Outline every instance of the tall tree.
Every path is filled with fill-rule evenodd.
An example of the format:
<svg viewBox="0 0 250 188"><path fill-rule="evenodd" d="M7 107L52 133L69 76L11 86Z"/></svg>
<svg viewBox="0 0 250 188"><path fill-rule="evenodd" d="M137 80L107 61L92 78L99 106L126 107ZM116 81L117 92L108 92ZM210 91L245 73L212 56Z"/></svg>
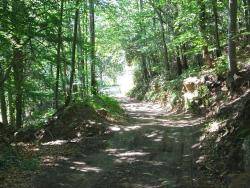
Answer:
<svg viewBox="0 0 250 188"><path fill-rule="evenodd" d="M143 78L146 84L147 83L148 83L150 75L149 77L149 71L147 65L147 59L144 51L142 49L140 52L140 57L141 67L143 71L142 74L143 72ZM139 37L141 41L140 48L143 49L143 47L145 44L145 42L143 38L143 35L146 35L145 29L143 25L143 20L140 20L139 23L139 29L141 33L140 32ZM142 16L144 7L144 2L143 0L139 0L139 12Z"/></svg>
<svg viewBox="0 0 250 188"><path fill-rule="evenodd" d="M96 57L95 40L95 5L94 0L89 0L89 20L90 41L91 48L90 52L91 66L91 71L90 69L91 75L91 93L94 95L96 95L98 91L97 88L96 71Z"/></svg>
<svg viewBox="0 0 250 188"><path fill-rule="evenodd" d="M244 8L245 17L245 21L247 36L247 44L250 45L250 0L243 0Z"/></svg>
<svg viewBox="0 0 250 188"><path fill-rule="evenodd" d="M60 5L59 18L58 29L57 48L56 65L56 76L55 93L55 108L58 109L59 101L59 83L60 77L61 61L62 57L61 56L62 42L62 30L63 18L64 4L64 0L61 0Z"/></svg>
<svg viewBox="0 0 250 188"><path fill-rule="evenodd" d="M4 125L7 125L8 123L7 111L6 98L5 93L4 78L4 72L2 67L0 63L0 101L1 111L2 121Z"/></svg>
<svg viewBox="0 0 250 188"><path fill-rule="evenodd" d="M20 0L16 1L12 1L11 23L13 28L13 38L14 44L12 50L13 51L12 58L12 64L14 76L15 96L15 100L16 122L16 128L21 128L23 123L23 94L24 72L24 62L25 58L24 49L22 42L22 38L25 34L27 31L27 21L28 17L26 4L23 1Z"/></svg>
<svg viewBox="0 0 250 188"><path fill-rule="evenodd" d="M210 67L212 66L212 62L209 54L208 47L208 39L207 34L208 36L206 24L207 20L206 11L206 4L205 0L197 0L197 2L199 9L199 26L200 32L202 36L204 44L203 45L203 58L205 63Z"/></svg>
<svg viewBox="0 0 250 188"><path fill-rule="evenodd" d="M161 9L156 7L153 3L152 4L157 15L160 23L161 33L162 42L163 54L164 65L166 66L166 70L169 70L170 67L168 57L168 50L166 41L165 30L163 18Z"/></svg>
<svg viewBox="0 0 250 188"><path fill-rule="evenodd" d="M24 59L24 55L21 49L17 47L14 47L13 50L13 59L12 63L13 67L14 75L15 95L16 93L15 101L16 119L16 126L17 128L21 128L23 123L23 117L22 119L23 113L23 85L24 77L23 75L24 71L24 67L23 63Z"/></svg>
<svg viewBox="0 0 250 188"><path fill-rule="evenodd" d="M228 51L229 69L229 82L231 91L234 92L236 88L234 81L234 76L238 71L237 65L236 50L236 44L237 26L237 0L229 0L229 19L228 38Z"/></svg>
<svg viewBox="0 0 250 188"><path fill-rule="evenodd" d="M1 111L2 121L4 125L6 125L8 124L7 109L5 90L5 82L10 71L10 67L7 72L6 70L5 72L4 67L1 63L3 62L0 62L0 101ZM8 2L7 0L3 0L2 3L3 11L2 13L3 17L7 17L8 15ZM7 30L7 24L5 19L3 19L0 21L0 25L2 26L1 30L6 32ZM4 45L4 43L1 44Z"/></svg>
<svg viewBox="0 0 250 188"><path fill-rule="evenodd" d="M219 26L218 28L219 24L218 10L217 5L217 0L212 0L213 13L214 21L214 31L215 39L216 49L216 53L217 57L220 57L221 55L221 47L220 43L219 30Z"/></svg>
<svg viewBox="0 0 250 188"><path fill-rule="evenodd" d="M78 27L79 11L79 0L76 1L76 6L74 22L73 37L72 48L71 65L71 71L70 76L69 89L67 98L65 103L66 105L66 106L70 103L72 99L73 87L75 77L75 73L76 57L76 53L77 39Z"/></svg>

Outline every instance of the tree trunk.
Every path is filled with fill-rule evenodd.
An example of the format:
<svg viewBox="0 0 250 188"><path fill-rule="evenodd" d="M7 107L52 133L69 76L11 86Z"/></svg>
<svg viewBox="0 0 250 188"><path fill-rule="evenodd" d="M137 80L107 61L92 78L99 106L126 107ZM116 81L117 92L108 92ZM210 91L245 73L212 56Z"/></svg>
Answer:
<svg viewBox="0 0 250 188"><path fill-rule="evenodd" d="M85 92L88 96L89 92L89 76L88 65L89 67L88 60L88 53L85 48L85 45L83 46L84 54L84 58L85 64L84 68L85 78ZM83 31L84 35L83 36L84 40L84 44L86 44L87 44L88 40L88 24L89 26L88 20L89 22L88 17L87 7L88 5L86 1L85 2L85 6L86 8L84 10L84 17L83 22L84 20L83 29L84 27Z"/></svg>
<svg viewBox="0 0 250 188"><path fill-rule="evenodd" d="M147 67L146 58L143 53L142 55L141 53L141 60L143 72L143 78L146 84L147 82L148 84L149 78L149 73Z"/></svg>
<svg viewBox="0 0 250 188"><path fill-rule="evenodd" d="M209 54L208 47L208 43L206 27L206 8L205 1L203 0L197 0L197 4L198 4L200 10L199 11L199 22L200 32L204 41L203 50L203 57L205 64L206 64L210 67L212 67L212 61Z"/></svg>
<svg viewBox="0 0 250 188"><path fill-rule="evenodd" d="M63 17L64 5L63 0L61 0L60 7L60 12L58 30L58 37L57 52L56 63L57 61L56 68L56 76L55 93L55 108L58 109L59 103L59 83L60 77L61 61L61 56L62 40L62 27Z"/></svg>
<svg viewBox="0 0 250 188"><path fill-rule="evenodd" d="M81 91L80 95L83 100L85 94L86 89L85 84L85 60L84 55L85 57L84 50L84 44L85 44L83 32L84 28L84 13L82 13L83 17L81 23L81 19L79 16L78 31L78 39L79 43L78 48L78 52L80 57L78 61L78 68L79 66L78 74L81 81Z"/></svg>
<svg viewBox="0 0 250 188"><path fill-rule="evenodd" d="M4 81L1 80L5 79L2 77L4 77L4 73L2 68L0 64L0 77L1 81L0 86L0 100L1 110L2 122L4 125L8 125L7 109L6 101L5 92Z"/></svg>
<svg viewBox="0 0 250 188"><path fill-rule="evenodd" d="M229 0L229 20L228 39L228 50L229 68L229 74L228 76L229 86L232 92L234 92L236 88L235 89L234 76L238 71L237 67L236 50L236 42L237 24L237 0Z"/></svg>
<svg viewBox="0 0 250 188"><path fill-rule="evenodd" d="M166 69L168 72L170 68L168 58L168 49L166 43L165 31L163 19L161 13L162 12L159 12L155 7L155 10L158 16L161 28L162 45L163 49L163 56L164 64L166 68Z"/></svg>
<svg viewBox="0 0 250 188"><path fill-rule="evenodd" d="M250 45L250 0L243 0L244 6L245 18L246 32L248 32L247 37L247 45Z"/></svg>
<svg viewBox="0 0 250 188"><path fill-rule="evenodd" d="M167 71L171 70L170 69L169 61L168 56L168 49L166 41L165 31L163 17L161 12L156 6L154 3L154 1L150 1L150 3L158 17L160 23L161 35L162 49L164 65Z"/></svg>
<svg viewBox="0 0 250 188"><path fill-rule="evenodd" d="M142 64L140 64L142 72L144 82L147 84L148 84L149 80L149 72L147 66L147 61L146 57L145 52L142 51L140 54L140 58L141 62L140 63ZM139 47L141 47L145 46L145 42L142 38L142 35L145 35L145 28L143 26L142 19L139 23L140 33L141 31L140 38L142 41L140 45L142 45ZM144 2L143 0L139 0L138 3L139 3L138 6L139 13L142 13L143 11L144 6Z"/></svg>
<svg viewBox="0 0 250 188"><path fill-rule="evenodd" d="M221 51L220 40L219 36L218 21L219 21L218 18L217 0L213 0L212 2L213 10L214 22L215 26L214 31L215 36L216 50L216 56L219 57L221 56Z"/></svg>
<svg viewBox="0 0 250 188"><path fill-rule="evenodd" d="M78 25L79 13L79 9L78 4L79 6L79 0L77 0L76 3L76 8L74 22L74 30L72 48L71 66L70 81L69 85L69 89L67 97L65 104L66 106L70 103L72 99L73 87L75 75L75 71L76 57L76 53L77 37Z"/></svg>
<svg viewBox="0 0 250 188"><path fill-rule="evenodd" d="M13 66L14 76L15 94L16 94L15 99L16 118L16 128L21 128L23 123L22 114L23 116L23 71L24 67L23 62L23 54L22 50L18 48L14 48L13 51L13 60L12 64Z"/></svg>
<svg viewBox="0 0 250 188"><path fill-rule="evenodd" d="M94 14L95 9L94 0L89 0L89 9L90 31L90 40L91 48L90 52L91 66L91 71L90 69L91 75L91 93L94 95L96 95L98 91L97 90L96 72L95 68L96 66L96 62L95 45L95 12Z"/></svg>
<svg viewBox="0 0 250 188"><path fill-rule="evenodd" d="M181 57L182 61L183 69L186 69L184 70L188 69L188 61L187 63L188 59L187 61L187 55L185 54L186 50L186 46L187 45L183 44L181 50L181 55L182 59Z"/></svg>
<svg viewBox="0 0 250 188"><path fill-rule="evenodd" d="M63 43L62 44L62 50L61 48L62 52L61 57L62 57L63 69L61 69L61 82L62 82L64 97L66 101L67 98L67 86L68 82L67 67L67 62L65 54L65 51Z"/></svg>
<svg viewBox="0 0 250 188"><path fill-rule="evenodd" d="M181 60L180 56L179 49L175 49L177 50L176 58L177 68L177 74L180 75L182 74L182 67Z"/></svg>
<svg viewBox="0 0 250 188"><path fill-rule="evenodd" d="M8 85L8 93L7 91L8 95L8 100L9 116L9 120L11 125L14 125L15 123L15 109L13 105L14 104L13 101L13 92L11 84L11 82L9 82Z"/></svg>

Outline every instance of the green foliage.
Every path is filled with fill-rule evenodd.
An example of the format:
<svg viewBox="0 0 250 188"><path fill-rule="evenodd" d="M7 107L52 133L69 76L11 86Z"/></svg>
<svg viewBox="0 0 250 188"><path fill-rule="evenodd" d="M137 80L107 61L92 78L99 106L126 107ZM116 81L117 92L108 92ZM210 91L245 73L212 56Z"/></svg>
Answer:
<svg viewBox="0 0 250 188"><path fill-rule="evenodd" d="M137 68L134 73L134 78L135 86L132 90L128 92L128 95L132 97L137 99L138 100L143 100L145 96L145 95L148 91L149 87L148 88L148 83L145 82L141 73L141 71L137 66Z"/></svg>
<svg viewBox="0 0 250 188"><path fill-rule="evenodd" d="M200 105L198 100L195 100L188 103L188 110L193 114L200 115L201 113Z"/></svg>
<svg viewBox="0 0 250 188"><path fill-rule="evenodd" d="M47 120L56 112L56 110L52 108L44 108L39 111L35 111L29 116L25 119L26 125L25 124L24 128L29 127L34 127L36 129L42 128Z"/></svg>
<svg viewBox="0 0 250 188"><path fill-rule="evenodd" d="M120 105L118 101L111 97L104 95L97 95L99 96L89 97L86 99L86 103L91 106L96 110L105 109L111 117L115 118L116 119L120 119L124 117L124 111Z"/></svg>
<svg viewBox="0 0 250 188"><path fill-rule="evenodd" d="M224 55L222 56L221 56L215 64L215 68L213 69L215 69L215 73L220 76L225 77L228 71L228 61L226 56Z"/></svg>
<svg viewBox="0 0 250 188"><path fill-rule="evenodd" d="M207 86L205 85L203 85L199 87L198 90L198 97L201 101L201 104L205 106L205 107L209 107L209 106L211 103L211 95L209 90Z"/></svg>
<svg viewBox="0 0 250 188"><path fill-rule="evenodd" d="M40 162L38 158L34 157L31 158L27 156L26 157L24 153L17 152L17 150L11 146L5 146L7 147L3 147L0 154L0 171L3 170L5 170L9 168L17 168L21 170L30 171L36 170L39 168ZM19 151L21 151L20 149Z"/></svg>

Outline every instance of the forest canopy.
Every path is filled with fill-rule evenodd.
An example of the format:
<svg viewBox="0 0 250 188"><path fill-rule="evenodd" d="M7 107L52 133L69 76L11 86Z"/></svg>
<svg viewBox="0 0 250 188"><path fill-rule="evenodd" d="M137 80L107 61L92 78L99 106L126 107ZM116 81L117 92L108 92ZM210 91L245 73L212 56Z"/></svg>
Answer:
<svg viewBox="0 0 250 188"><path fill-rule="evenodd" d="M43 109L44 111L56 109L69 104L73 101L82 100L88 95L97 95L99 90L108 83L102 78L110 78L114 81L125 65L136 64L138 70L135 73L135 80L142 90L157 76L166 81L177 79L188 67L199 66L215 67L217 59L227 59L226 53L229 52L228 69L233 80L233 74L237 73L236 52L242 49L246 49L249 44L249 33L250 27L249 14L249 1L203 0L139 0L135 1L127 0L78 0L74 1L30 0L1 0L0 11L0 33L1 45L0 49L1 101L1 111L3 124L12 124L17 128L22 127L24 122ZM231 81L232 89L234 84Z"/></svg>

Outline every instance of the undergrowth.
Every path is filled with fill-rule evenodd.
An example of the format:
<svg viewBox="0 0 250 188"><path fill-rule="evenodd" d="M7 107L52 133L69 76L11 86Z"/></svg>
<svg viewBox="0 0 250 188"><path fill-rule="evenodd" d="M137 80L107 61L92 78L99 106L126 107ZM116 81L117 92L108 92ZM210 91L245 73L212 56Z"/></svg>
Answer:
<svg viewBox="0 0 250 188"><path fill-rule="evenodd" d="M89 105L96 110L105 109L108 113L108 115L117 120L122 119L124 115L124 111L120 105L118 101L113 98L106 95L97 95L99 96L89 97L85 99L87 100L83 102Z"/></svg>
<svg viewBox="0 0 250 188"><path fill-rule="evenodd" d="M162 76L162 75L152 77L148 83L142 82L141 75L135 74L135 88L130 91L129 96L130 96L139 100L154 101L158 101L166 105L170 105L172 109L173 107L182 108L184 104L183 93L183 81L190 77L197 77L199 78L205 75L211 76L215 78L225 79L227 75L228 67L227 56L223 55L214 62L214 68L208 68L205 66L200 67L196 64L190 64L189 68L183 72L180 76L176 76L172 78ZM198 91L198 95L199 100L197 105L190 105L190 109L195 108L201 106L208 107L212 102L211 96L209 89L203 84ZM165 74L170 76L171 72ZM199 109L194 109L194 111L199 111Z"/></svg>
<svg viewBox="0 0 250 188"><path fill-rule="evenodd" d="M18 149L12 146L4 146L1 151L0 154L0 171L4 171L10 168L14 168L25 171L31 171L35 170L39 168L39 159L34 157L35 156L28 155L21 149L20 148Z"/></svg>
<svg viewBox="0 0 250 188"><path fill-rule="evenodd" d="M106 110L108 114L108 116L112 118L113 119L118 120L123 119L124 115L124 111L117 100L113 98L106 95L98 95L96 96L85 96L85 100L77 100L70 104L72 106L77 105L84 106L88 106L96 111L102 109ZM32 116L26 118L25 120L25 124L22 130L28 129L37 130L43 128L43 127L48 119L51 118L56 111L55 109L49 107L48 109L44 110L44 109L39 111L39 110L32 114Z"/></svg>

